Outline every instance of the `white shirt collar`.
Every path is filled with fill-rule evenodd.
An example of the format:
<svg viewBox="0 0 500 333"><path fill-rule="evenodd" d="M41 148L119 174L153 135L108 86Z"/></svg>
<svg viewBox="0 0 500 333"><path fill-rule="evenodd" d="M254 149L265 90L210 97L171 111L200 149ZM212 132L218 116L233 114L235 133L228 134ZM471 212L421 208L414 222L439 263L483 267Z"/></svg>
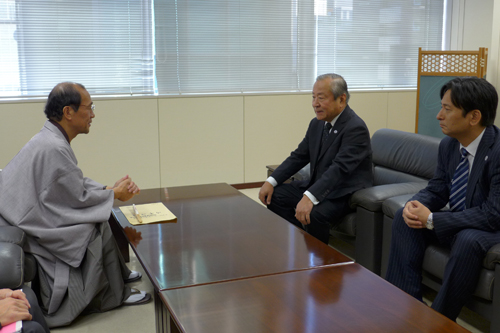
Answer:
<svg viewBox="0 0 500 333"><path fill-rule="evenodd" d="M344 112L345 108L330 122L332 126L333 129L333 127L340 116L343 112ZM326 121L325 124L327 123Z"/></svg>
<svg viewBox="0 0 500 333"><path fill-rule="evenodd" d="M485 129L484 129L477 138L466 147L465 147L461 144L459 145L459 149L464 148L467 150L468 154L467 158L469 162L469 172L471 172L477 150L481 140L485 131Z"/></svg>
<svg viewBox="0 0 500 333"><path fill-rule="evenodd" d="M461 144L460 143L459 150L461 150L461 148L465 148L469 154L473 157L475 157L480 142L484 134L486 127L478 136L475 140L470 143L467 147L465 147Z"/></svg>

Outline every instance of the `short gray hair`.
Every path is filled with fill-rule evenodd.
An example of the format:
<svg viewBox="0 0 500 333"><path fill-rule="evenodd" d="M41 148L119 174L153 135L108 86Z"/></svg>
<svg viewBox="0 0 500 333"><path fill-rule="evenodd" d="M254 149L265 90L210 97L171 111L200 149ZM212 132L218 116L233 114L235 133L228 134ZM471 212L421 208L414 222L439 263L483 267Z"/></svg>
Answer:
<svg viewBox="0 0 500 333"><path fill-rule="evenodd" d="M334 97L334 99L336 99L340 96L345 93L346 95L346 103L348 103L350 98L350 93L349 95L347 84L343 77L340 75L332 73L327 73L329 74L324 74L320 75L316 78L316 82L319 81L327 79L331 79L332 80L330 84L330 89Z"/></svg>
<svg viewBox="0 0 500 333"><path fill-rule="evenodd" d="M71 106L76 112L81 102L81 95L78 88L86 90L82 84L71 82L63 82L58 84L53 88L48 97L45 107L44 111L47 118L57 121L61 121L63 114L63 110L65 106Z"/></svg>

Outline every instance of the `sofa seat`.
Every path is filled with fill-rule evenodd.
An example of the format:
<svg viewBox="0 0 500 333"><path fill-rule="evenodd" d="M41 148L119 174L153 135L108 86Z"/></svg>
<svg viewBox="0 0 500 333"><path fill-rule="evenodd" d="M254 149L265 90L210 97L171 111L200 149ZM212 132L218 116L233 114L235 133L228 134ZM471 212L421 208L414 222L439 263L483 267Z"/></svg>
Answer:
<svg viewBox="0 0 500 333"><path fill-rule="evenodd" d="M494 269L494 265L500 257L500 243L491 248L484 260L478 284L474 293L474 295L489 301L493 301L493 290L495 273ZM449 259L450 250L436 245L430 245L426 250L425 257L424 255L423 269L426 274L426 279L434 280L433 278L439 278L439 287L444 274L445 267ZM429 281L427 284L434 289L438 288L429 285L433 283ZM495 259L493 256L499 256Z"/></svg>
<svg viewBox="0 0 500 333"><path fill-rule="evenodd" d="M495 280L500 281L500 244L497 244L488 251L483 261L483 266L473 297L466 305L470 309L480 314L491 321L491 332L500 332L500 288L495 289ZM439 291L444 273L445 267L449 259L450 250L433 243L427 247L424 257L422 271L422 283L435 291ZM409 194L390 198L385 201L382 208L384 213L383 228L382 272L382 276L385 277L387 269L390 248L390 244L392 237L392 222L396 212L409 201L414 194Z"/></svg>

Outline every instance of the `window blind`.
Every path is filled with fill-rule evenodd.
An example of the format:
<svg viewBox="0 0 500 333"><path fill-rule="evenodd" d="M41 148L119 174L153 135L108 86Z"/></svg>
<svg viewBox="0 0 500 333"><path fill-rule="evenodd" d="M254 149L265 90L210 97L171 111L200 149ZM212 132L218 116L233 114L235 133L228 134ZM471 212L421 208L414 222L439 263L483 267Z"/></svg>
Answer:
<svg viewBox="0 0 500 333"><path fill-rule="evenodd" d="M146 0L136 1L117 0L69 1L35 0L0 0L2 10L0 15L1 38L0 65L3 69L0 81L0 94L4 96L40 95L45 96L58 83L64 81L74 81L84 84L91 94L119 94L154 93L151 1Z"/></svg>
<svg viewBox="0 0 500 333"><path fill-rule="evenodd" d="M100 0L78 1L26 0L0 0L0 96L45 96L56 83L69 80L83 83L92 94L183 94L310 91L317 75L332 72L344 75L350 88L388 88L417 87L418 48L440 50L447 32L443 30L443 14L446 1L426 0L152 0Z"/></svg>
<svg viewBox="0 0 500 333"><path fill-rule="evenodd" d="M272 91L292 91L311 90L316 75L331 72L343 75L351 88L385 88L416 87L419 48L440 50L443 38L443 21L444 1L426 0L272 0L189 0L155 0L155 14L158 93L175 94L190 93Z"/></svg>
<svg viewBox="0 0 500 333"><path fill-rule="evenodd" d="M167 93L275 91L287 91L299 89L298 76L299 71L313 75L313 69L310 63L297 58L298 52L294 49L299 45L301 37L297 29L296 2L288 0L254 0L250 1L228 0L217 0L207 1L201 0L179 1L155 0L155 14L158 93ZM308 1L311 13L314 2Z"/></svg>

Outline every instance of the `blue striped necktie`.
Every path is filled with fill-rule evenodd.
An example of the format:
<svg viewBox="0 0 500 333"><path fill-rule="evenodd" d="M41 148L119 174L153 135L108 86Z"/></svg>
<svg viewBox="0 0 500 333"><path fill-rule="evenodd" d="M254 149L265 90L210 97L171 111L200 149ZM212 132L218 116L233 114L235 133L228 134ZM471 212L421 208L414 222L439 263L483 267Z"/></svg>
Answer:
<svg viewBox="0 0 500 333"><path fill-rule="evenodd" d="M462 147L461 152L462 156L459 164L456 169L451 185L449 203L451 211L463 211L465 208L465 201L467 186L469 170L469 163L467 157L468 153L466 149Z"/></svg>

